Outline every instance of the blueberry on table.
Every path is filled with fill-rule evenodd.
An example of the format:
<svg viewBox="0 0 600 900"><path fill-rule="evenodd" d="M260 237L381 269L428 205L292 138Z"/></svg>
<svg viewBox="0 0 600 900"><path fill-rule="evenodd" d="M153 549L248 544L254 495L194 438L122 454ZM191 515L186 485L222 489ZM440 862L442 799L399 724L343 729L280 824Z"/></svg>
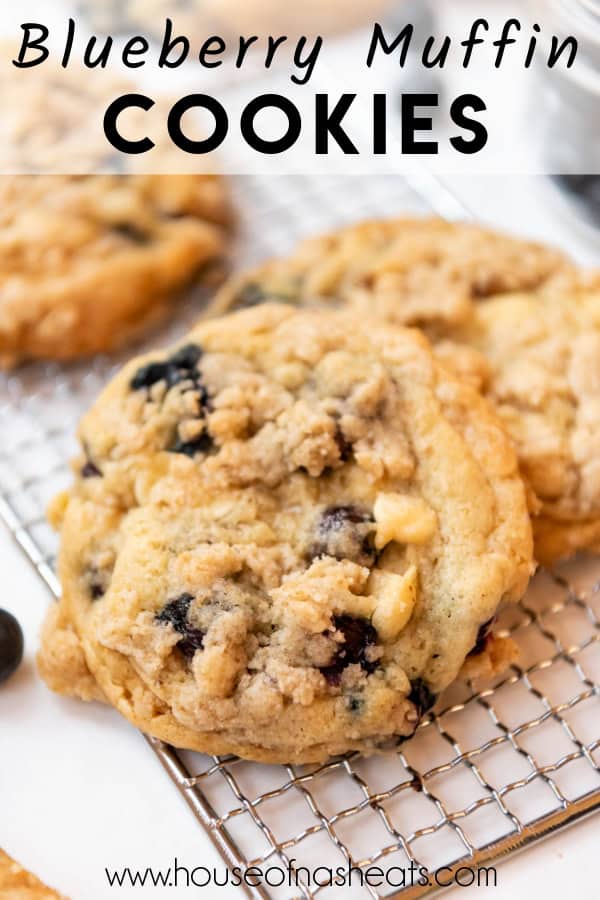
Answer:
<svg viewBox="0 0 600 900"><path fill-rule="evenodd" d="M8 679L17 669L22 659L24 646L23 635L20 625L14 616L6 610L0 609L0 683Z"/></svg>

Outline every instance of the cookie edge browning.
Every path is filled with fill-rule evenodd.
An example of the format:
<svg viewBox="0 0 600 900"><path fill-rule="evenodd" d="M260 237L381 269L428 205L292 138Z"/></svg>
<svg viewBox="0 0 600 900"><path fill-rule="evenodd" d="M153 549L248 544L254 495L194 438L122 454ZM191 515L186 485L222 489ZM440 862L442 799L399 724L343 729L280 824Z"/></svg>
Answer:
<svg viewBox="0 0 600 900"><path fill-rule="evenodd" d="M572 558L578 553L600 554L600 519L590 519L579 522L560 520L543 514L533 517L532 521L535 544L535 556L540 565L550 568L558 563Z"/></svg>
<svg viewBox="0 0 600 900"><path fill-rule="evenodd" d="M61 600L51 604L45 615L40 634L40 646L36 655L36 663L39 674L49 689L62 696L73 697L87 702L92 701L107 702L101 689L88 667L79 637L66 614L65 604Z"/></svg>

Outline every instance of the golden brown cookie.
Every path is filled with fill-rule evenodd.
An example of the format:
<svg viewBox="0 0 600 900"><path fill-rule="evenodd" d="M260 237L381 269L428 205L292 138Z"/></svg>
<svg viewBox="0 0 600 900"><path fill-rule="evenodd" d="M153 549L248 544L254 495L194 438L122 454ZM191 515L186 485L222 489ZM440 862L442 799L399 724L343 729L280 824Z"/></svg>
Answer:
<svg viewBox="0 0 600 900"><path fill-rule="evenodd" d="M86 701L105 701L102 692L88 668L80 642L73 626L66 616L64 605L55 602L48 610L41 632L41 645L36 659L38 670L48 687L57 693Z"/></svg>
<svg viewBox="0 0 600 900"><path fill-rule="evenodd" d="M63 895L46 886L34 875L26 870L0 848L0 900L68 900Z"/></svg>
<svg viewBox="0 0 600 900"><path fill-rule="evenodd" d="M452 332L452 341L439 347L445 361L466 371L492 402L516 445L521 471L533 495L534 525L537 558L546 564L582 549L598 549L600 538L600 279L581 275L567 280L551 292L515 294L490 300L476 309L469 321ZM463 355L465 344L472 352L468 359Z"/></svg>
<svg viewBox="0 0 600 900"><path fill-rule="evenodd" d="M464 321L478 302L490 297L515 291L538 290L569 268L568 260L559 252L536 243L513 238L470 223L452 223L439 219L404 219L362 222L319 237L302 241L290 256L273 260L231 279L218 293L208 313L221 314L229 310L253 306L262 302L282 302L298 305L348 305L357 315L376 315L400 324L443 328Z"/></svg>
<svg viewBox="0 0 600 900"><path fill-rule="evenodd" d="M225 253L227 208L222 183L213 176L180 175L48 176L0 176L0 364L9 365L31 358L67 359L116 348L171 309L174 296L209 264L218 260Z"/></svg>
<svg viewBox="0 0 600 900"><path fill-rule="evenodd" d="M436 360L426 340L415 332L336 312L294 310L279 304L201 323L180 347L132 361L106 389L81 425L82 458L77 462L75 484L57 506L61 521L60 575L64 593L59 612L50 614L79 637L87 665L107 699L140 729L181 747L272 761L316 761L350 750L369 752L392 748L409 735L470 654L491 649L485 637L500 603L520 598L530 576L532 544L526 500L513 449L487 404L472 388L454 378Z"/></svg>
<svg viewBox="0 0 600 900"><path fill-rule="evenodd" d="M434 343L438 356L492 400L516 446L522 473L528 485L538 559L546 564L583 548L597 549L600 543L600 409L597 398L600 380L600 283L596 275L581 273L563 256L554 250L468 225L429 220L402 220L363 223L303 244L287 259L276 260L231 281L218 293L213 310L256 304L273 297L295 305L338 305L360 317L371 313L388 322L420 324Z"/></svg>
<svg viewBox="0 0 600 900"><path fill-rule="evenodd" d="M3 87L0 105L3 136L0 153L0 367L38 358L64 360L117 348L171 310L177 294L199 276L207 275L224 257L229 237L231 214L225 182L214 174L196 174L165 140L143 156L120 154L110 146L103 129L103 112L114 99L132 90L131 84L120 81L101 67L86 70L74 63L62 69L52 57L42 65L18 70L11 62L18 56L18 47L0 43L0 71ZM163 134L168 102L159 98L151 111L134 110L123 113L128 134ZM203 160L207 173L212 171L210 160Z"/></svg>

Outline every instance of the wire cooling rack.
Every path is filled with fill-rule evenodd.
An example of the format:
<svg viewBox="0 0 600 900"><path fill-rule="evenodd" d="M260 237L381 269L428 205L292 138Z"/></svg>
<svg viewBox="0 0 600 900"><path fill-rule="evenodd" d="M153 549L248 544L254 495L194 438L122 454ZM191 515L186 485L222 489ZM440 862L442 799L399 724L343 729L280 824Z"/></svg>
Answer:
<svg viewBox="0 0 600 900"><path fill-rule="evenodd" d="M292 887L272 867L268 885L247 885L247 893L254 898L416 898L439 888L432 876L427 884L411 883L410 866L440 871L439 881L469 883L476 869L600 808L600 561L573 562L554 573L539 573L522 604L505 612L499 625L519 642L522 651L518 666L477 693L457 683L440 699L434 712L394 756L366 759L354 754L319 766L262 766L231 757L221 758L179 752L150 738L154 752L229 866L278 867L282 874L292 868ZM76 420L120 362L97 357L91 364L32 366L0 379L0 515L55 598L60 590L54 571L56 538L45 521L44 510L50 498L70 481L66 461L75 452L74 431ZM235 180L236 201L242 222L237 263L244 264L287 249L300 236L364 216L433 211L451 218L467 215L454 198L426 174L404 177L243 177ZM154 335L157 344L178 336L197 312L203 297L192 297L179 307L169 334ZM318 886L328 875L317 866L354 868L350 887Z"/></svg>

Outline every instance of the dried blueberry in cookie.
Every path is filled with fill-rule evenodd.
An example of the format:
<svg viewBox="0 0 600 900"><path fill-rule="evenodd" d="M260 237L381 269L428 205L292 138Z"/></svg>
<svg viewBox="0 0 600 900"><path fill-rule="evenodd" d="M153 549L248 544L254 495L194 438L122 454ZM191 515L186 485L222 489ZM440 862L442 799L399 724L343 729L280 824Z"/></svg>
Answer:
<svg viewBox="0 0 600 900"><path fill-rule="evenodd" d="M274 290L265 291L259 284L250 283L244 286L235 299L232 308L236 310L248 309L263 303L268 302L293 303L296 299L293 293Z"/></svg>
<svg viewBox="0 0 600 900"><path fill-rule="evenodd" d="M169 359L169 363L173 368L189 372L194 372L202 355L202 350L200 346L196 344L186 344L178 349Z"/></svg>
<svg viewBox="0 0 600 900"><path fill-rule="evenodd" d="M199 437L189 441L183 441L179 438L172 446L168 448L170 452L182 454L192 457L199 453L208 453L213 449L214 443L210 435L206 433L202 433Z"/></svg>
<svg viewBox="0 0 600 900"><path fill-rule="evenodd" d="M135 374L131 380L130 385L132 390L139 390L144 388L148 388L160 381L166 381L169 369L168 361L160 363L150 363L141 367Z"/></svg>
<svg viewBox="0 0 600 900"><path fill-rule="evenodd" d="M111 226L111 230L117 235L125 240L137 245L142 246L149 244L152 238L148 232L141 228L136 226L131 223L124 222L122 223L116 223Z"/></svg>
<svg viewBox="0 0 600 900"><path fill-rule="evenodd" d="M163 609L155 617L157 622L170 624L181 637L176 646L186 658L192 658L197 650L202 650L204 633L190 624L189 617L190 605L194 599L191 594L184 593L173 600L169 601Z"/></svg>
<svg viewBox="0 0 600 900"><path fill-rule="evenodd" d="M161 381L165 382L169 389L187 380L196 381L199 375L197 365L203 352L199 346L190 344L181 348L165 361L148 363L140 368L133 377L130 384L132 390L139 390L145 388L150 388L155 384Z"/></svg>
<svg viewBox="0 0 600 900"><path fill-rule="evenodd" d="M82 478L92 478L101 477L102 474L98 467L91 461L87 460L83 465L80 470L80 474Z"/></svg>
<svg viewBox="0 0 600 900"><path fill-rule="evenodd" d="M340 459L344 462L349 460L352 450L352 444L345 436L338 423L335 434L335 440L338 447Z"/></svg>
<svg viewBox="0 0 600 900"><path fill-rule="evenodd" d="M104 477L76 479L61 509L61 618L81 640L81 651L104 696L138 727L176 746L267 761L308 762L355 750L367 753L398 747L464 665L480 625L492 617L501 601L519 598L531 572L531 533L525 494L512 445L480 394L447 372L418 333L332 310L298 310L286 305L265 305L199 324L182 348L131 362L106 389L80 426L81 443ZM101 579L102 597L93 597L91 574ZM52 684L62 683L53 669Z"/></svg>
<svg viewBox="0 0 600 900"><path fill-rule="evenodd" d="M102 581L94 577L93 573L90 578L89 589L89 593L92 600L97 600L104 596L106 588Z"/></svg>
<svg viewBox="0 0 600 900"><path fill-rule="evenodd" d="M213 303L212 313L235 307L248 288L256 299L287 291L297 306L343 307L358 319L374 314L391 325L405 324L422 326L443 362L484 392L513 439L530 496L537 560L548 565L581 549L600 549L600 460L598 386L600 382L600 280L596 271L579 270L570 260L552 248L486 230L471 223L453 223L425 218L362 222L322 237L302 242L289 258L274 260L226 284Z"/></svg>
<svg viewBox="0 0 600 900"><path fill-rule="evenodd" d="M148 362L137 369L129 383L130 391L137 392L145 391L148 418L152 418L156 408L160 406L171 421L170 436L165 442L164 448L170 452L193 457L197 454L211 452L214 446L213 438L206 429L206 416L212 409L212 402L200 368L202 349L199 345L190 343L181 347L164 360Z"/></svg>
<svg viewBox="0 0 600 900"><path fill-rule="evenodd" d="M371 514L365 510L349 505L327 507L319 517L316 527L316 541L311 545L309 553L310 558L328 555L338 559L349 559L362 565L371 566L377 557L374 545L374 520Z"/></svg>
<svg viewBox="0 0 600 900"><path fill-rule="evenodd" d="M377 666L377 660L370 652L370 648L377 643L377 632L368 620L358 618L348 615L338 615L333 618L334 633L338 635L339 645L330 664L320 670L330 684L336 685L340 683L342 672L350 665L358 664L368 674L374 672Z"/></svg>

